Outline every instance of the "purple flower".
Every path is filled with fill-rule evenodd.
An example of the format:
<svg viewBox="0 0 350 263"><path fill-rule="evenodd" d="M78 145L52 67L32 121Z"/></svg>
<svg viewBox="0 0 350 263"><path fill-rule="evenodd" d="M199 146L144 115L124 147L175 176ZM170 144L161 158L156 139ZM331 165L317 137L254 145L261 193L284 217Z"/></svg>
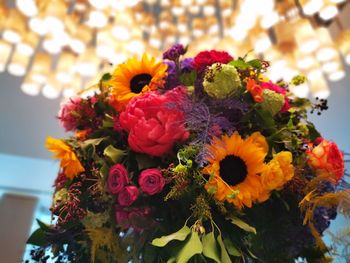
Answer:
<svg viewBox="0 0 350 263"><path fill-rule="evenodd" d="M186 53L186 50L182 44L175 44L163 53L163 59L166 59L174 61L176 60L182 55Z"/></svg>
<svg viewBox="0 0 350 263"><path fill-rule="evenodd" d="M192 71L194 69L192 64L193 60L193 58L186 58L181 61L181 63L180 68L182 73L187 72L185 73Z"/></svg>
<svg viewBox="0 0 350 263"><path fill-rule="evenodd" d="M176 87L180 85L180 82L177 75L176 65L175 62L171 61L167 60L169 61L163 61L168 65L167 74L168 72L167 80L165 85L165 89L171 89Z"/></svg>

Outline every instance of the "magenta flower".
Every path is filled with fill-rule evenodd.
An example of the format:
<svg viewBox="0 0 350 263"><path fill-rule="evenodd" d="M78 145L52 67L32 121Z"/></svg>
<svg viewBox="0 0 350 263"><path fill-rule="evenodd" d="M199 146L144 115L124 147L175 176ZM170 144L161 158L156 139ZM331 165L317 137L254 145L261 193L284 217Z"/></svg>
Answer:
<svg viewBox="0 0 350 263"><path fill-rule="evenodd" d="M140 175L138 180L141 190L145 193L149 195L153 195L159 193L163 190L165 184L165 180L160 170L156 168L150 168L152 169L147 169L142 171Z"/></svg>

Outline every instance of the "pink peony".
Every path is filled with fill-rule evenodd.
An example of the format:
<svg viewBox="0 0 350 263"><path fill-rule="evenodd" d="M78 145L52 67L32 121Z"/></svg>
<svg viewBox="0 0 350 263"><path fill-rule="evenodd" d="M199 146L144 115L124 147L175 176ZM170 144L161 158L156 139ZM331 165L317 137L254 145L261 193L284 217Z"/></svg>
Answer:
<svg viewBox="0 0 350 263"><path fill-rule="evenodd" d="M176 142L182 142L189 138L189 133L186 129L184 123L184 113L178 110L178 102L186 98L185 91L181 88L176 88L164 94L160 94L158 91L149 92L142 96L138 96L132 99L128 104L125 111L120 114L120 121L122 128L129 132L128 139L129 146L136 152L145 153L154 156L161 156L170 152Z"/></svg>
<svg viewBox="0 0 350 263"><path fill-rule="evenodd" d="M124 165L120 164L116 164L110 168L108 179L107 182L107 186L108 192L112 194L116 194L120 192L123 189L125 185L129 183L128 172Z"/></svg>
<svg viewBox="0 0 350 263"><path fill-rule="evenodd" d="M152 169L147 169L142 171L140 175L138 181L142 191L147 194L149 195L153 195L161 192L162 191L165 184L165 180L160 170L156 168L150 168Z"/></svg>
<svg viewBox="0 0 350 263"><path fill-rule="evenodd" d="M281 110L279 111L284 112L285 112L289 110L290 106L288 96L287 98L286 93L287 91L283 88L277 85L270 81L268 82L263 82L261 83L261 87L264 89L268 89L273 91L284 96L285 99L284 104Z"/></svg>
<svg viewBox="0 0 350 263"><path fill-rule="evenodd" d="M129 206L134 203L134 202L137 198L139 194L139 191L137 187L135 186L126 186L126 187L122 189L119 193L118 198L118 203L122 206Z"/></svg>

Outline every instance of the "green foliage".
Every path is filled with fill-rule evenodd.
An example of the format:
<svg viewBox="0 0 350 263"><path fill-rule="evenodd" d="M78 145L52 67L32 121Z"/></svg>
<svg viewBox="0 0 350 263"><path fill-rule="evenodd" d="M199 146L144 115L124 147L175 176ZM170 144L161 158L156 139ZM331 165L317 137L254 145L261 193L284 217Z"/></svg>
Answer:
<svg viewBox="0 0 350 263"><path fill-rule="evenodd" d="M219 263L221 262L220 253L218 249L216 239L215 240L214 232L210 232L202 237L203 251L203 255L207 257L208 258L212 259L216 262Z"/></svg>
<svg viewBox="0 0 350 263"><path fill-rule="evenodd" d="M180 76L180 81L183 85L188 86L193 86L197 76L195 71L192 71L188 73L182 73Z"/></svg>
<svg viewBox="0 0 350 263"><path fill-rule="evenodd" d="M152 241L152 245L159 247L163 247L167 245L170 241L177 240L184 241L186 238L191 232L190 228L185 225L181 228L181 229L176 232L166 236L163 236L159 238L157 238Z"/></svg>
<svg viewBox="0 0 350 263"><path fill-rule="evenodd" d="M38 229L34 231L28 239L27 242L27 244L29 244L37 246L43 246L47 245L46 235L45 231L40 228L38 228Z"/></svg>
<svg viewBox="0 0 350 263"><path fill-rule="evenodd" d="M123 150L118 149L111 145L108 145L104 150L104 155L108 157L112 160L113 163L117 163L121 162L121 161L127 154L127 152Z"/></svg>
<svg viewBox="0 0 350 263"><path fill-rule="evenodd" d="M246 231L246 232L250 232L254 234L256 234L256 229L245 222L237 217L231 216L227 219L229 219L231 223Z"/></svg>

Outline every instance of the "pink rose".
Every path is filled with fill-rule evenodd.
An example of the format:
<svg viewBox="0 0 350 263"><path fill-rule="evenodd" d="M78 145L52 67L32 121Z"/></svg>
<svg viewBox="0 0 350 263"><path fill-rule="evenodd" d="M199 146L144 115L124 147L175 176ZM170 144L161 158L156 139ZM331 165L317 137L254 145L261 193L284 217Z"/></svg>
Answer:
<svg viewBox="0 0 350 263"><path fill-rule="evenodd" d="M147 169L142 171L140 175L138 181L142 191L147 194L149 195L153 195L161 192L165 184L165 180L160 170L156 168L150 168L152 169Z"/></svg>
<svg viewBox="0 0 350 263"><path fill-rule="evenodd" d="M128 172L124 165L120 164L116 164L110 168L108 179L107 182L107 186L108 192L112 194L116 194L120 192L123 189L125 185L129 183Z"/></svg>
<svg viewBox="0 0 350 263"><path fill-rule="evenodd" d="M137 198L139 194L139 191L137 187L135 186L127 186L119 192L118 199L118 203L122 206L130 206Z"/></svg>
<svg viewBox="0 0 350 263"><path fill-rule="evenodd" d="M136 96L129 102L124 112L120 113L120 123L123 129L129 132L128 139L129 146L136 152L145 153L154 156L163 156L171 151L175 143L184 141L189 138L189 133L185 127L185 117L183 112L179 110L179 103L187 98L184 90L180 88L177 88L162 94L156 91L147 93L142 96Z"/></svg>

